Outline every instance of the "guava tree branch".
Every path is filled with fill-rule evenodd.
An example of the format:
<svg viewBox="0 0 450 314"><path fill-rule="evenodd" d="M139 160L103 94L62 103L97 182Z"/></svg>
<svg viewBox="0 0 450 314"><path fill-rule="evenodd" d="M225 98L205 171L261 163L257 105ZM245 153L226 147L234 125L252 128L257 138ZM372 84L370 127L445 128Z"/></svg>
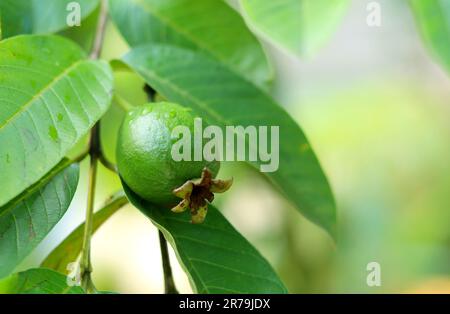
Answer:
<svg viewBox="0 0 450 314"><path fill-rule="evenodd" d="M167 242L162 232L158 230L159 234L159 240L163 267L164 279L164 288L165 294L178 294L173 278L168 251Z"/></svg>
<svg viewBox="0 0 450 314"><path fill-rule="evenodd" d="M81 255L80 265L81 271L81 285L84 290L89 293L95 292L95 287L91 278L92 267L91 262L91 240L93 224L93 215L95 195L95 189L97 173L97 166L99 158L102 155L100 141L100 131L99 122L97 122L91 131L89 147L90 165L89 171L88 192L85 225ZM98 21L93 47L90 56L91 59L97 59L100 55L105 34L107 18L108 17L107 10L106 1L102 0L101 3L100 15Z"/></svg>
<svg viewBox="0 0 450 314"><path fill-rule="evenodd" d="M108 17L108 13L106 0L102 0L101 3L100 13L97 26L96 33L94 40L93 47L90 56L91 59L98 59L101 53L105 36ZM98 154L98 158L101 163L108 169L112 171L117 173L117 169L114 164L113 164L107 160L103 152L101 147L100 140L98 140L98 144L96 148ZM99 121L94 128L100 129Z"/></svg>
<svg viewBox="0 0 450 314"><path fill-rule="evenodd" d="M107 20L108 19L107 4L105 0L101 0L101 6L100 11L96 32L92 49L90 56L91 59L98 59L100 55L102 48L103 45L106 28Z"/></svg>
<svg viewBox="0 0 450 314"><path fill-rule="evenodd" d="M95 292L95 287L93 284L91 277L92 268L91 261L91 242L93 219L93 211L95 195L95 191L97 168L97 158L91 155L89 172L88 191L85 225L84 231L83 242L81 252L80 268L81 270L81 285L84 290L89 293Z"/></svg>

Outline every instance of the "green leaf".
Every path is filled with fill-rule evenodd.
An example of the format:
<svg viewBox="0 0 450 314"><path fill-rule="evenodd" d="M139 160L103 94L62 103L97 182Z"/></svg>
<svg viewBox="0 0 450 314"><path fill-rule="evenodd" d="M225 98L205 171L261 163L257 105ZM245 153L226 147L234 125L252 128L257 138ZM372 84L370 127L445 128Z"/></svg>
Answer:
<svg viewBox="0 0 450 314"><path fill-rule="evenodd" d="M85 225L84 223L80 225L53 250L42 263L41 267L52 269L59 272L64 273L67 271L67 265L76 260L81 250L82 246ZM115 213L128 202L122 190L113 196L102 209L98 210L94 215L93 229L91 233L95 233L100 226Z"/></svg>
<svg viewBox="0 0 450 314"><path fill-rule="evenodd" d="M450 2L445 0L436 0L432 1L428 0L410 0L410 3L416 18L417 23L425 43L430 49L434 57L445 67L447 71L450 71Z"/></svg>
<svg viewBox="0 0 450 314"><path fill-rule="evenodd" d="M85 51L91 51L93 44L97 27L100 10L100 5L94 11L84 18L80 26L78 27L71 27L58 32L58 35L65 37L74 41L80 45Z"/></svg>
<svg viewBox="0 0 450 314"><path fill-rule="evenodd" d="M289 115L269 97L253 85L235 74L214 60L187 50L175 47L151 44L136 48L124 57L125 62L144 77L146 81L167 99L192 108L210 124L222 127L227 126L279 126L279 169L271 173L265 173L271 180L307 217L327 230L331 235L335 234L336 217L334 200L328 182L312 149L301 129ZM262 162L250 162L255 168L259 168Z"/></svg>
<svg viewBox="0 0 450 314"><path fill-rule="evenodd" d="M2 0L0 3L0 19L2 27L2 38L5 38L13 36L24 33L32 33L32 4L30 0Z"/></svg>
<svg viewBox="0 0 450 314"><path fill-rule="evenodd" d="M0 172L2 176L0 183L0 206L5 204L39 179L57 164L107 110L110 103L112 88L112 72L108 64L103 61L86 60L84 52L71 41L55 36L21 35L0 42Z"/></svg>
<svg viewBox="0 0 450 314"><path fill-rule="evenodd" d="M67 21L67 17L70 12L66 9L68 4L76 1L70 0L2 0L0 3L0 19L2 22L3 37L5 38L21 34L27 34L34 33L39 34L54 33L69 28ZM76 2L80 4L81 14L81 19L83 19L91 14L99 4L99 0L77 0Z"/></svg>
<svg viewBox="0 0 450 314"><path fill-rule="evenodd" d="M82 288L78 286L68 286L66 280L66 276L64 275L48 269L38 268L36 269L32 269L22 272L16 273L0 281L0 294L85 294Z"/></svg>
<svg viewBox="0 0 450 314"><path fill-rule="evenodd" d="M141 199L135 194L122 182L125 191L131 203L146 215L164 235L175 251L179 262L186 272L190 280L193 290L198 293L287 293L286 289L270 265L250 243L241 235L234 228L223 216L219 211L210 205L208 215L204 223L196 225L191 224L189 213L178 214L172 213L169 209L163 210Z"/></svg>
<svg viewBox="0 0 450 314"><path fill-rule="evenodd" d="M324 45L339 24L349 4L349 0L282 0L272 1L250 0L239 0L242 13L251 29L253 30L264 39L294 55L304 57L311 57L320 48Z"/></svg>
<svg viewBox="0 0 450 314"><path fill-rule="evenodd" d="M110 0L110 10L112 18L124 37L132 47L146 43L165 43L196 50L215 58L238 73L262 87L271 79L272 74L261 46L255 37L248 29L239 14L221 0Z"/></svg>
<svg viewBox="0 0 450 314"><path fill-rule="evenodd" d="M67 161L64 161L38 183L8 204L0 208L0 278L9 274L44 238L58 222L62 217L68 208L76 190L79 176L79 169L78 165L72 165L67 168ZM54 177L54 173L61 171L61 172Z"/></svg>

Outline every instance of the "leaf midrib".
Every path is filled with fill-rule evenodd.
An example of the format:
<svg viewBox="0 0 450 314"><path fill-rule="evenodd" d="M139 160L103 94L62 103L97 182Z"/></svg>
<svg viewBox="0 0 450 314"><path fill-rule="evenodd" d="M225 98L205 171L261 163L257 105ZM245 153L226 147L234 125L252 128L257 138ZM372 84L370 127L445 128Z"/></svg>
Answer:
<svg viewBox="0 0 450 314"><path fill-rule="evenodd" d="M199 50L204 51L216 58L234 73L238 74L246 79L232 63L228 61L226 55L218 53L206 45L203 44L201 40L198 40L189 33L185 31L169 19L165 17L161 14L157 13L157 10L145 1L141 0L130 0L138 6L142 6L144 10L145 10L152 15L161 22L172 28L172 30L181 35L186 39L194 44Z"/></svg>
<svg viewBox="0 0 450 314"><path fill-rule="evenodd" d="M158 227L165 229L166 232L168 232L173 240L173 245L175 250L182 256L183 256L188 265L185 267L189 267L196 275L201 286L195 288L199 291L210 293L210 288L218 288L226 290L231 290L225 287L215 286L209 285L203 281L202 277L193 262L198 261L202 262L200 259L192 258L188 255L182 247L178 246L176 242L180 242L180 239L192 240L188 237L180 236L168 231L167 229L163 227L158 223L156 223ZM224 266L214 263L209 263L232 272L240 273L246 276L251 278L255 278L259 280L265 280L272 283L283 291L286 291L285 287L278 282L270 278L265 278L254 274L250 274L239 271L239 270ZM170 224L170 220L175 220L181 223L187 223L183 220L165 217L161 217L166 221L166 223ZM229 232L220 228L214 228L207 226L210 228L219 231L229 233ZM247 254L249 255L259 261L260 257L254 254ZM242 254L242 253L236 250L233 250L234 252ZM210 244L206 243L205 245L213 246ZM242 293L241 291L236 293Z"/></svg>
<svg viewBox="0 0 450 314"><path fill-rule="evenodd" d="M237 273L250 278L254 278L258 280L267 281L273 284L282 290L285 290L283 286L280 285L277 281L250 273L246 273L241 271L240 270L225 266L219 264L201 260L201 259L189 257L183 250L183 255L185 256L191 267L197 274L205 291L209 291L208 286L201 278L197 270L197 267L193 266L195 261L208 264L217 268L221 268L227 271ZM180 237L176 235L172 234L174 239L180 239ZM204 244L213 247L215 247L209 244ZM260 257L253 256L258 259ZM225 287L220 287L225 289Z"/></svg>
<svg viewBox="0 0 450 314"><path fill-rule="evenodd" d="M159 74L147 68L139 67L135 67L142 71L160 82L160 83L165 84L174 90L181 95L183 95L190 99L205 111L207 112L218 121L223 121L223 125L232 125L231 121L225 120L225 118L216 111L210 108L212 107L203 102L186 90L180 88L174 81L162 78ZM168 95L162 95L166 97Z"/></svg>
<svg viewBox="0 0 450 314"><path fill-rule="evenodd" d="M10 117L6 119L4 123L0 125L0 131L29 108L30 106L46 92L52 88L58 82L83 62L86 61L83 59L79 59L68 67L63 71L52 79L48 84L44 85L42 89L23 105Z"/></svg>
<svg viewBox="0 0 450 314"><path fill-rule="evenodd" d="M34 184L29 187L16 197L4 205L0 207L0 218L6 213L15 208L15 206L19 204L24 200L34 193L39 190L48 183L58 174L64 170L72 164L72 161L68 159L64 159L52 169L45 175Z"/></svg>

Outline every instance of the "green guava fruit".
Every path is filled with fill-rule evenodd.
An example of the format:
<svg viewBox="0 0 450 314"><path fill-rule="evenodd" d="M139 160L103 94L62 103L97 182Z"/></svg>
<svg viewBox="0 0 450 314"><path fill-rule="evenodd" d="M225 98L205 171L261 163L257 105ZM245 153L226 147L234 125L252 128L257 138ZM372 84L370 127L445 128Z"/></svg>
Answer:
<svg viewBox="0 0 450 314"><path fill-rule="evenodd" d="M190 110L177 104L166 102L146 104L135 108L128 112L119 131L116 154L118 171L122 179L130 189L140 197L163 208L170 208L175 212L181 212L190 208L193 223L202 223L206 215L208 202L212 202L214 197L213 193L220 193L225 191L231 186L232 180L215 180L221 164L217 161L176 161L171 157L172 145L181 138L172 136L172 130L178 126L186 126L194 134L194 117ZM194 144L192 139L191 151L194 152Z"/></svg>

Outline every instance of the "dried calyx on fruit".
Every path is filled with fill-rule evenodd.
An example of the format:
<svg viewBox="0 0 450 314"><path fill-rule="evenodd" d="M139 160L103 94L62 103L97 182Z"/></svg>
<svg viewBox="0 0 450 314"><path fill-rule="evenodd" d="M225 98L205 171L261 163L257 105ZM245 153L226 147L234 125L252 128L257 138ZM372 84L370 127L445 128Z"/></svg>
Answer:
<svg viewBox="0 0 450 314"><path fill-rule="evenodd" d="M116 152L118 169L122 179L131 190L142 198L162 208L170 209L174 212L182 212L188 209L190 210L193 223L200 223L204 221L209 203L214 199L214 193L222 193L230 188L233 180L221 180L215 179L221 164L217 161L175 161L172 157L171 152L172 146L179 138L172 136L172 130L179 125L186 126L193 135L194 123L194 117L189 109L176 104L165 102L151 103L137 107L130 111L125 118L119 132Z"/></svg>
<svg viewBox="0 0 450 314"><path fill-rule="evenodd" d="M232 184L232 179L226 180L213 179L210 170L205 167L202 172L201 178L186 181L183 185L177 188L172 193L183 200L170 210L177 213L182 212L189 208L191 211L192 223L200 223L204 221L207 211L208 202L211 203L214 199L214 193L222 193L228 190Z"/></svg>

